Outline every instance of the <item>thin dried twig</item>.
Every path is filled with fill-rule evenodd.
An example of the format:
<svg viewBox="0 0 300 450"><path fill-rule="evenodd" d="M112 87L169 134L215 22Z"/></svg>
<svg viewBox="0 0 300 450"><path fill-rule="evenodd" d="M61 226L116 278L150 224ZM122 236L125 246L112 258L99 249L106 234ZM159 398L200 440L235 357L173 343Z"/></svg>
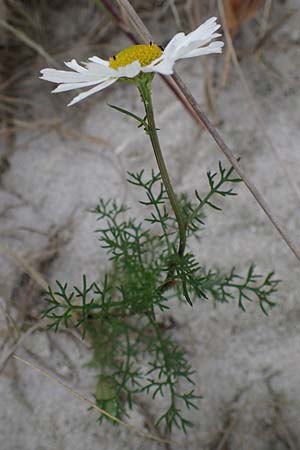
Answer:
<svg viewBox="0 0 300 450"><path fill-rule="evenodd" d="M290 174L283 159L281 158L280 153L273 143L271 138L268 133L264 124L264 122L260 112L257 107L254 97L253 93L252 93L239 62L230 33L227 20L223 3L223 0L218 0L218 6L220 14L227 43L229 50L230 55L237 72L242 84L244 90L247 96L249 102L251 106L258 125L260 130L265 138L271 149L275 157L278 162L279 167L284 171L285 178L290 181L290 185L300 203L300 191L298 185Z"/></svg>
<svg viewBox="0 0 300 450"><path fill-rule="evenodd" d="M224 431L223 435L216 448L214 449L217 450L224 450L227 443L231 433L236 425L237 421L237 416L233 416L235 417L231 417L229 423Z"/></svg>
<svg viewBox="0 0 300 450"><path fill-rule="evenodd" d="M167 432L164 433L158 429L155 428L155 419L152 414L149 410L149 407L147 403L143 401L140 397L137 397L133 400L136 402L140 409L142 414L143 414L145 425L149 430L152 433L158 433L159 437L163 440L166 441L166 437L163 435ZM164 442L164 446L165 450L172 450L170 444L170 442Z"/></svg>
<svg viewBox="0 0 300 450"><path fill-rule="evenodd" d="M197 117L198 121L205 127L216 143L222 152L229 161L243 181L261 208L265 213L280 235L300 263L300 250L295 245L290 238L283 226L275 216L269 207L266 201L241 167L238 161L235 157L231 149L227 145L216 128L214 127L200 107L196 100L179 76L174 71L173 79L192 108ZM128 0L117 0L118 4L124 9L125 9L134 28L142 35L145 42L153 41L153 38L131 5Z"/></svg>
<svg viewBox="0 0 300 450"><path fill-rule="evenodd" d="M138 34L142 41L146 42L151 42L153 39L151 34L142 20L136 12L132 5L131 5L129 1L125 0L117 0L117 2L122 10L123 10L128 18L129 22L131 23L136 33Z"/></svg>
<svg viewBox="0 0 300 450"><path fill-rule="evenodd" d="M22 31L14 27L8 23L4 20L0 18L0 26L2 27L13 34L21 41L26 45L32 49L38 54L44 58L48 63L52 65L57 66L56 61L44 50L42 46L37 43L30 38Z"/></svg>
<svg viewBox="0 0 300 450"><path fill-rule="evenodd" d="M258 53L261 49L272 36L286 24L291 18L295 18L300 12L300 8L298 9L289 11L284 17L280 19L280 21L267 30L264 35L260 38L256 44L254 50L253 48L253 53Z"/></svg>
<svg viewBox="0 0 300 450"><path fill-rule="evenodd" d="M9 329L14 330L18 337L21 335L21 332L15 320L7 309L2 306L0 302L0 310L3 316L6 320L8 330ZM0 349L1 351L1 347ZM0 365L1 367L1 363Z"/></svg>
<svg viewBox="0 0 300 450"><path fill-rule="evenodd" d="M115 11L108 0L101 0L101 2L109 12L116 22L122 31L133 43L137 44L139 41L128 29L128 28L124 22L123 18ZM184 107L194 119L197 122L197 117L187 100L178 88L173 80L169 77L161 77L164 81L183 105ZM150 42L152 38L148 31L148 37L142 37L142 40L146 42ZM96 3L99 4L100 0L96 0ZM122 8L122 5L119 6Z"/></svg>
<svg viewBox="0 0 300 450"><path fill-rule="evenodd" d="M117 418L99 407L93 402L86 397L76 391L57 378L51 375L47 372L21 357L14 354L11 357L23 363L35 371L41 374L55 383L61 386L68 392L72 395L77 398L82 402L88 404L90 408L94 409L114 422L124 426L138 435L144 438L158 442L163 443L171 443L171 441L165 440L158 437L152 434L146 433L138 429L134 426Z"/></svg>
<svg viewBox="0 0 300 450"><path fill-rule="evenodd" d="M257 202L288 246L300 263L300 251L294 244L285 230L284 227L274 215L267 203L256 187L249 178L245 171L243 170L238 161L217 130L211 123L203 111L201 111L200 107L190 92L180 79L178 75L174 75L173 77L182 89L197 113L199 118L214 140L217 144L219 148L229 161Z"/></svg>
<svg viewBox="0 0 300 450"><path fill-rule="evenodd" d="M176 24L178 28L182 27L182 23L180 17L180 15L177 9L175 2L175 0L168 0L169 6L171 10L175 20Z"/></svg>
<svg viewBox="0 0 300 450"><path fill-rule="evenodd" d="M11 258L16 262L17 262L18 266L22 267L23 271L31 277L36 283L39 286L44 290L48 289L49 284L39 272L30 264L26 261L26 259L4 245L0 245L0 252L2 252Z"/></svg>
<svg viewBox="0 0 300 450"><path fill-rule="evenodd" d="M274 409L276 416L276 426L278 430L277 434L279 438L285 442L287 448L291 450L297 450L298 447L295 441L292 433L289 427L285 422L283 415L282 402L279 396L274 389L271 382L273 377L279 374L281 372L275 372L264 379L266 384L267 388L272 400L272 406Z"/></svg>
<svg viewBox="0 0 300 450"><path fill-rule="evenodd" d="M19 338L6 353L1 359L0 362L0 372L4 370L8 361L15 352L17 349L24 341L28 337L33 333L39 329L43 329L47 328L47 327L50 322L51 321L45 321L44 319L43 324L42 326L40 322L39 322L30 327L27 331L22 334Z"/></svg>
<svg viewBox="0 0 300 450"><path fill-rule="evenodd" d="M268 27L268 23L270 18L273 0L265 0L265 3L263 12L262 19L260 27L260 37L262 37L264 36L266 32Z"/></svg>

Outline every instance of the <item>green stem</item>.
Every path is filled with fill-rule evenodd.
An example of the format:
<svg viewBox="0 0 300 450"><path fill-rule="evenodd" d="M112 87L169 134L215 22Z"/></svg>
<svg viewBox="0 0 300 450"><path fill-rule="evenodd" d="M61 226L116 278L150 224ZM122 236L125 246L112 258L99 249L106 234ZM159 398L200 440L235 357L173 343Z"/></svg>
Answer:
<svg viewBox="0 0 300 450"><path fill-rule="evenodd" d="M148 126L146 131L149 135L162 179L171 205L176 218L179 230L179 241L178 254L181 258L184 254L186 243L186 224L175 193L172 186L164 160L161 149L156 128L151 95L151 84L150 83L139 83L138 87L145 109Z"/></svg>

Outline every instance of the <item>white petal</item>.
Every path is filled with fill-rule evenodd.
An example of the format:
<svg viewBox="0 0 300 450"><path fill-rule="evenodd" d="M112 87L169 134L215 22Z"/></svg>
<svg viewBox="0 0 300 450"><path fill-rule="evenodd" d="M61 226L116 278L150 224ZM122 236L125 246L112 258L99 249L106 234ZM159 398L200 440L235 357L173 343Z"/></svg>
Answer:
<svg viewBox="0 0 300 450"><path fill-rule="evenodd" d="M222 36L220 33L214 33L207 35L208 36L204 39L205 38L200 39L196 38L192 40L190 39L185 43L186 45L184 46L191 48L196 48L201 47L212 41L212 40Z"/></svg>
<svg viewBox="0 0 300 450"><path fill-rule="evenodd" d="M191 51L184 56L184 58L188 58L195 57L207 54L216 53L222 53L222 48L224 45L225 44L221 41L217 41L210 43L208 46L195 49Z"/></svg>
<svg viewBox="0 0 300 450"><path fill-rule="evenodd" d="M219 33L213 33L212 35L208 35L206 39L200 39L202 40L196 39L192 40L190 39L186 39L186 41L181 47L177 49L176 58L177 60L183 58L185 58L187 54L191 53L190 52L199 48L202 48L212 41L211 40L217 37L219 37Z"/></svg>
<svg viewBox="0 0 300 450"><path fill-rule="evenodd" d="M89 72L95 75L101 73L102 76L113 78L119 78L123 77L132 78L136 76L141 70L141 66L139 61L135 61L125 66L123 66L116 69L106 66L95 63L96 62L87 63L86 66Z"/></svg>
<svg viewBox="0 0 300 450"><path fill-rule="evenodd" d="M141 66L139 61L135 61L129 65L115 69L108 66L108 62L101 60L96 57L91 57L92 62L87 63L85 68L78 64L76 60L65 63L69 68L73 69L73 71L64 71L48 68L41 71L42 75L40 78L59 84L52 92L56 93L68 91L74 89L78 89L91 86L95 86L93 88L78 95L70 102L68 106L72 105L95 93L104 89L115 82L120 78L124 77L131 78L135 77L141 70Z"/></svg>
<svg viewBox="0 0 300 450"><path fill-rule="evenodd" d="M169 56L170 54L170 56L174 55L174 54L179 46L184 42L186 37L184 33L182 32L180 32L175 35L167 45L164 50L164 55Z"/></svg>
<svg viewBox="0 0 300 450"><path fill-rule="evenodd" d="M69 82L74 82L79 81L78 76L80 74L71 72L64 71L48 68L41 70L41 72L42 76L40 78L48 81L57 83L66 82L71 81Z"/></svg>
<svg viewBox="0 0 300 450"><path fill-rule="evenodd" d="M178 50L177 53L176 60L178 60L184 58L191 57L190 54L195 51L196 52L194 56L198 56L202 54L203 53L198 53L198 49L199 50L207 48L208 44L212 44L211 39L212 38L210 38L205 41L192 42ZM215 41L218 42L223 42L221 41Z"/></svg>
<svg viewBox="0 0 300 450"><path fill-rule="evenodd" d="M140 73L141 69L141 65L139 61L135 61L130 64L126 66L120 67L117 69L116 70L118 77L122 77L133 78Z"/></svg>
<svg viewBox="0 0 300 450"><path fill-rule="evenodd" d="M210 37L212 38L212 34L220 28L220 25L216 23L217 17L212 17L214 18L209 19L198 27L193 31L187 35L187 38L190 42L196 40L202 41L200 40L205 40Z"/></svg>
<svg viewBox="0 0 300 450"><path fill-rule="evenodd" d="M79 73L86 72L87 69L79 65L75 59L73 59L73 60L69 62L65 62L64 64L68 67L74 70Z"/></svg>
<svg viewBox="0 0 300 450"><path fill-rule="evenodd" d="M100 70L97 73L92 71L86 70L82 73L52 69L48 69L48 68L41 70L42 76L40 77L41 79L56 83L66 83L94 81L104 79L102 78L107 78L107 74L99 67ZM104 67L103 65L103 69L108 70Z"/></svg>
<svg viewBox="0 0 300 450"><path fill-rule="evenodd" d="M171 75L173 72L173 67L175 62L173 59L169 58L161 58L161 57L151 63L150 65L142 67L142 71L147 73L148 72L155 72L159 73L163 75Z"/></svg>
<svg viewBox="0 0 300 450"><path fill-rule="evenodd" d="M95 94L95 93L104 89L112 84L118 80L114 79L110 79L112 80L108 80L91 89L80 94L73 99L67 106L70 106L75 104L91 95Z"/></svg>
<svg viewBox="0 0 300 450"><path fill-rule="evenodd" d="M196 29L187 35L180 33L174 36L174 37L166 47L163 55L175 61L179 59L187 57L191 57L190 54L192 51L204 46L210 42L213 39L220 37L220 34L215 32L220 28L220 25L216 23L217 17L212 17L202 24Z"/></svg>
<svg viewBox="0 0 300 450"><path fill-rule="evenodd" d="M105 79L87 82L75 83L68 83L60 84L51 92L54 93L58 93L67 91L75 89L78 89L91 86L102 83L108 80L108 78Z"/></svg>
<svg viewBox="0 0 300 450"><path fill-rule="evenodd" d="M88 63L86 63L86 67L90 74L97 75L99 78L99 74L100 75L104 77L118 77L117 71L107 66L102 65L92 62Z"/></svg>
<svg viewBox="0 0 300 450"><path fill-rule="evenodd" d="M96 56L92 56L94 57L90 57L89 60L97 64L103 65L105 66L109 66L109 61L105 60L102 59Z"/></svg>

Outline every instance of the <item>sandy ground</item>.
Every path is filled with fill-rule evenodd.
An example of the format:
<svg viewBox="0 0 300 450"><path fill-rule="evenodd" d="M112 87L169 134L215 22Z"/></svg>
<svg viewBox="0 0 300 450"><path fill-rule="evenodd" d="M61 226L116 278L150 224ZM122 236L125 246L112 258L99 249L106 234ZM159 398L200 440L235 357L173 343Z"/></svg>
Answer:
<svg viewBox="0 0 300 450"><path fill-rule="evenodd" d="M202 264L227 270L234 266L242 272L254 261L262 274L274 269L282 281L277 297L278 306L266 318L256 305L250 305L246 313L239 310L236 303L214 307L208 303L195 304L193 311L186 305L174 305L171 314L176 320L175 337L186 350L197 373L197 388L203 397L198 411L189 413L196 427L186 435L173 431L171 449L295 450L300 448L300 340L299 265L244 186L239 186L237 198L223 201L223 213L211 212L196 251ZM41 127L18 134L9 168L3 176L0 195L1 209L1 239L9 249L33 264L39 261L44 277L52 283L57 279L77 284L84 272L90 279L99 278L107 265L107 257L97 242L95 216L88 211L100 197L114 196L132 205L135 215L142 214L136 205L137 195L126 183L126 170L152 169L155 163L147 138L131 121L107 107L107 101L136 112L143 111L133 86L119 84L75 107L66 109L69 95L50 96L50 86L43 82L35 95L34 119L58 121L60 125L49 130ZM275 34L263 50L263 60L250 56L243 59L242 66L258 109L263 117L266 131L271 138L276 151L270 147L258 125L239 79L232 68L226 88L215 90L215 105L222 134L242 159L242 164L294 239L299 244L299 224L300 124L300 39L298 14ZM87 406L61 387L19 362L9 361L0 377L0 450L7 450L127 450L169 448L141 437L123 427L96 424L97 414L87 410ZM206 170L215 169L222 156L208 135L200 131L158 77L153 84L154 100L161 140L170 174L178 192L185 191L192 195L195 189L206 192ZM89 350L70 334L53 335L36 329L18 348L16 352L55 375L78 391L90 398L95 379L93 372L81 366L89 360ZM9 303L15 320L39 313L41 297L27 281L25 293L21 269L15 258L1 253L1 304L3 308ZM178 64L178 70L200 103L204 105L203 68L200 61L192 60ZM146 400L146 406L134 409L129 421L142 430L149 431L149 417L155 414L155 407ZM127 44L122 36L116 36L106 54ZM248 38L254 40L253 32L246 26L241 40L245 49ZM278 6L274 14L274 24L283 14ZM1 353L5 355L13 343L7 341ZM285 7L298 7L298 1L289 1ZM0 329L5 330L6 323L3 317ZM216 69L221 70L223 64L219 61Z"/></svg>

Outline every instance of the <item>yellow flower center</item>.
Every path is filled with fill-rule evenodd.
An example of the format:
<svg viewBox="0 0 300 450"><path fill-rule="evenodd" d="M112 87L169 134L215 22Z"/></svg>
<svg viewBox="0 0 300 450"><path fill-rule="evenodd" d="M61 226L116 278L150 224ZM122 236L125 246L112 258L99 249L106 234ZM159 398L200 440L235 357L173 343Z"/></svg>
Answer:
<svg viewBox="0 0 300 450"><path fill-rule="evenodd" d="M155 44L152 43L148 44L134 45L126 48L114 56L109 58L109 67L115 69L126 66L137 60L140 62L141 66L146 66L161 56L163 52L161 48Z"/></svg>

